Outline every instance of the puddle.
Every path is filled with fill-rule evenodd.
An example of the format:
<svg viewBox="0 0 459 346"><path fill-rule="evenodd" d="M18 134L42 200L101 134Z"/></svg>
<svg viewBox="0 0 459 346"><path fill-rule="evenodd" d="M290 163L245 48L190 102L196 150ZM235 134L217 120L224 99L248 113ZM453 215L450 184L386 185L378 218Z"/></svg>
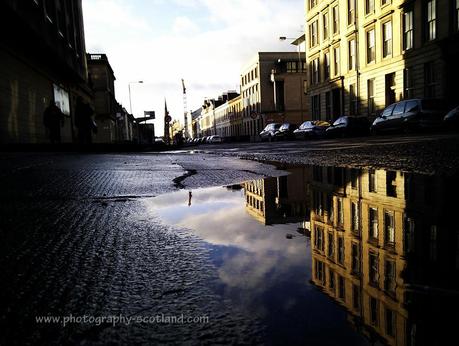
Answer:
<svg viewBox="0 0 459 346"><path fill-rule="evenodd" d="M268 343L292 342L305 344L352 345L381 343L397 345L432 344L452 336L455 324L447 317L459 306L459 230L452 217L457 210L457 204L446 203L458 195L457 175L447 177L427 176L394 171L310 166L286 169L290 175L274 178L259 179L235 186L180 191L151 199L147 202L152 214L159 216L164 223L188 229L206 242L211 249L212 260L218 269L219 282L215 288L223 298L249 311L266 325Z"/></svg>

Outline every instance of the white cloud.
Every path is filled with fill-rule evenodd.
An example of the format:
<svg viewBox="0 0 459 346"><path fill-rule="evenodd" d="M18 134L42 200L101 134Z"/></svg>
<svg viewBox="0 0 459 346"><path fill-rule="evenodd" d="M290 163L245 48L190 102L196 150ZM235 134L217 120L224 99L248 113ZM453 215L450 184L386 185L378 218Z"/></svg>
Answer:
<svg viewBox="0 0 459 346"><path fill-rule="evenodd" d="M175 18L173 26L173 31L175 34L190 35L196 34L199 30L199 29L198 25L193 22L192 20L187 17L183 16L182 16Z"/></svg>
<svg viewBox="0 0 459 346"><path fill-rule="evenodd" d="M164 106L164 97L167 98L169 110L174 118L182 119L183 113L181 78L185 78L188 94L188 103L190 110L198 108L205 97L215 97L229 89L237 89L241 66L258 51L295 51L288 43L278 41L279 36L299 36L304 14L302 0L195 0L191 1L177 0L170 2L155 0L156 6L168 7L163 12L145 11L132 5L141 3L118 0L85 0L84 5L86 36L88 51L95 50L106 52L117 77L116 88L117 99L125 106L129 106L128 83L137 80L144 80L145 84L132 86L132 102L135 115L141 115L144 110L156 110L157 117L162 118ZM161 133L163 126L162 119L156 122L157 131Z"/></svg>

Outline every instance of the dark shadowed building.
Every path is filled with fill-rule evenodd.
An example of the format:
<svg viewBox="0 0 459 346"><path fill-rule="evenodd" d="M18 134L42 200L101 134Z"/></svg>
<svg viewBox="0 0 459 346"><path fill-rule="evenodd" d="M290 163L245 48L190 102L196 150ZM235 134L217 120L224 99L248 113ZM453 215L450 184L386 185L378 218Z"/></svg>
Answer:
<svg viewBox="0 0 459 346"><path fill-rule="evenodd" d="M91 92L87 86L87 74L81 0L68 1L40 0L21 1L3 0L0 4L0 144L49 142L49 135L43 121L43 114L50 101L54 101L66 116L60 132L62 142L71 142L76 135L74 128L74 109L78 95L89 101Z"/></svg>
<svg viewBox="0 0 459 346"><path fill-rule="evenodd" d="M114 82L116 79L107 57L105 54L88 54L87 57L88 69L90 84L94 93L95 118L98 128L97 134L94 139L94 142L99 143L112 143L116 141L116 116L118 104L115 98Z"/></svg>

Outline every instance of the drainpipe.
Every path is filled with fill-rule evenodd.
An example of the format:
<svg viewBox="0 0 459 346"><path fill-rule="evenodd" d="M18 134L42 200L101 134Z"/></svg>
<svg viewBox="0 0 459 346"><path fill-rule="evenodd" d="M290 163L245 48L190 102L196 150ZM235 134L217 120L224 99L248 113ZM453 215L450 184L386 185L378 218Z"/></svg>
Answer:
<svg viewBox="0 0 459 346"><path fill-rule="evenodd" d="M358 19L359 12L358 9L358 1L354 0L355 16L354 24L356 32L355 46L356 62L356 92L355 90L356 95L355 96L357 101L355 106L356 112L359 116L360 101L359 103L360 97L360 68L359 47L359 40Z"/></svg>

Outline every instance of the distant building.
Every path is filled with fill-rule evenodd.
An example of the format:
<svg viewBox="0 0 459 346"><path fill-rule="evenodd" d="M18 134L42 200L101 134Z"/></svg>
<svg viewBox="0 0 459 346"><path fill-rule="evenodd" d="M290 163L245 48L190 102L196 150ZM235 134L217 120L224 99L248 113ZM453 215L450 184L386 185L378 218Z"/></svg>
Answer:
<svg viewBox="0 0 459 346"><path fill-rule="evenodd" d="M191 112L191 131L190 133L192 138L198 138L200 130L199 129L199 120L198 120L201 114L202 110L202 108L200 108L196 110Z"/></svg>
<svg viewBox="0 0 459 346"><path fill-rule="evenodd" d="M60 132L62 142L72 142L76 135L74 127L74 112L77 96L89 101L91 93L87 85L87 73L81 0L69 1L26 1L4 0L0 4L0 143L41 143L49 141L47 130L43 123L43 114L50 101L54 101L67 117L64 121Z"/></svg>
<svg viewBox="0 0 459 346"><path fill-rule="evenodd" d="M309 68L308 91L313 119L332 120L342 115L366 115L372 118L383 108L399 100L411 98L441 98L452 104L457 104L456 93L456 84L459 77L459 67L457 63L459 56L459 1L436 0L403 0L383 1L327 0L322 1L306 0L306 58Z"/></svg>
<svg viewBox="0 0 459 346"><path fill-rule="evenodd" d="M254 140L259 139L258 134L268 123L277 122L289 122L298 124L310 119L308 108L305 85L307 78L306 62L303 54L292 52L260 52L243 67L240 78L242 105L242 135Z"/></svg>
<svg viewBox="0 0 459 346"><path fill-rule="evenodd" d="M119 106L115 98L115 93L114 82L116 79L107 57L105 54L87 54L87 60L90 86L92 87L94 94L94 99L95 119L98 126L98 132L94 139L94 143L113 143L117 141L116 114Z"/></svg>
<svg viewBox="0 0 459 346"><path fill-rule="evenodd" d="M312 178L312 170L308 167L299 167L297 168L288 168L289 175L274 178L269 178L254 180L244 183L244 193L246 200L246 211L254 218L261 223L266 225L287 223L302 222L304 223L309 221L310 205L310 200L309 183Z"/></svg>

